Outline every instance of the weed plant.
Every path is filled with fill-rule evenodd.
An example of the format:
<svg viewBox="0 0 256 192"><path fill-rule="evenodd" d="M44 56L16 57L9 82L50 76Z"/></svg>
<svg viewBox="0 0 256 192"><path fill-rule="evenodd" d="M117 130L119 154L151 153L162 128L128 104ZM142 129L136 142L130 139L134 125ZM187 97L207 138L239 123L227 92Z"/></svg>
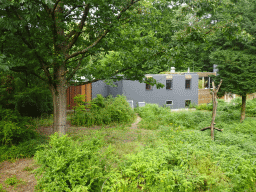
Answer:
<svg viewBox="0 0 256 192"><path fill-rule="evenodd" d="M78 126L88 126L86 127L97 125L107 125L113 123L124 123L131 122L133 121L135 117L135 113L126 100L125 96L122 96L118 95L117 97L113 98L111 97L105 98L101 95L98 94L97 97L92 100L87 106L89 106L89 111L87 111L85 107L86 107L84 102L82 102L82 96L77 96L75 99L77 105L75 108L76 113L74 117L72 119L72 124Z"/></svg>
<svg viewBox="0 0 256 192"><path fill-rule="evenodd" d="M25 184L26 182L21 179L18 179L16 175L13 176L8 178L5 180L5 182L6 184L12 186L16 187L16 186L21 184Z"/></svg>
<svg viewBox="0 0 256 192"><path fill-rule="evenodd" d="M53 191L100 191L102 185L107 178L109 169L106 165L106 161L104 157L108 156L108 149L103 152L98 150L103 146L103 137L100 135L95 135L89 139L82 141L74 141L66 135L59 137L57 133L53 134L50 140L49 145L44 145L44 149L36 152L35 158L37 162L41 165L37 170L37 175L43 174L44 176L40 177L37 187L38 190Z"/></svg>

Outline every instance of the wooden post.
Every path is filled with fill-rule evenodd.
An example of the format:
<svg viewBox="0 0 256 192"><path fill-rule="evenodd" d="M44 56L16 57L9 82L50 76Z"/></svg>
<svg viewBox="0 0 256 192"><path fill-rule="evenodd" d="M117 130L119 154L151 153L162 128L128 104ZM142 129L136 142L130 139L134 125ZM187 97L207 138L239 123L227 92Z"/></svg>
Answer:
<svg viewBox="0 0 256 192"><path fill-rule="evenodd" d="M212 94L213 109L212 114L212 118L211 125L210 127L206 127L200 130L203 131L207 129L211 129L211 137L213 141L214 139L214 129L219 130L217 131L221 131L223 130L214 127L215 123L216 114L217 108L217 92L218 92L221 85L222 84L222 80L221 80L219 85L217 89L216 88L214 82L212 82L213 89Z"/></svg>

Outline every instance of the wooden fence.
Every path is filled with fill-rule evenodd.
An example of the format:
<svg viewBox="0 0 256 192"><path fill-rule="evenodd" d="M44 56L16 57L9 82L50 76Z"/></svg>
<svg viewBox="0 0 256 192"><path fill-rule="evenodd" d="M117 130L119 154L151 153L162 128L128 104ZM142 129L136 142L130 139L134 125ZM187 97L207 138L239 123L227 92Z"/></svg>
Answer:
<svg viewBox="0 0 256 192"><path fill-rule="evenodd" d="M92 95L91 96L92 92L92 88L91 83L88 84L76 86L70 86L67 90L67 108L68 110L72 110L75 105L74 99L73 99L76 95L81 94L81 95L85 95L85 97L84 101L89 102L87 101L91 101Z"/></svg>

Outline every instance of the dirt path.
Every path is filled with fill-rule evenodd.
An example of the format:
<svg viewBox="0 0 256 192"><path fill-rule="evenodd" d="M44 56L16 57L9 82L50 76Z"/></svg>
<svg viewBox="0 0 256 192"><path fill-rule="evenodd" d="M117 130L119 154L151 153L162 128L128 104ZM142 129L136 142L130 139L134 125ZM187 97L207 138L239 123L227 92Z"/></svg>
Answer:
<svg viewBox="0 0 256 192"><path fill-rule="evenodd" d="M136 129L138 126L138 124L141 120L141 116L140 118L137 114L137 118L135 122L131 125L131 129Z"/></svg>
<svg viewBox="0 0 256 192"><path fill-rule="evenodd" d="M28 159L20 159L15 162L12 163L7 161L0 163L0 192L4 192L5 189L8 192L33 192L37 182L35 178L35 174L31 172L32 170L36 169L36 166L34 165L34 161L31 157L31 159L26 158ZM6 179L15 176L16 176L18 181L19 180L23 180L21 182L17 183L17 185L10 186L5 183ZM137 114L137 118L136 120L131 126L131 133L129 134L133 134L133 130L137 129L138 124L141 120L141 119ZM49 135L49 131L52 131L48 128L40 128L39 132ZM133 139L129 139L125 142L129 142ZM1 189L1 184L3 187L2 191Z"/></svg>

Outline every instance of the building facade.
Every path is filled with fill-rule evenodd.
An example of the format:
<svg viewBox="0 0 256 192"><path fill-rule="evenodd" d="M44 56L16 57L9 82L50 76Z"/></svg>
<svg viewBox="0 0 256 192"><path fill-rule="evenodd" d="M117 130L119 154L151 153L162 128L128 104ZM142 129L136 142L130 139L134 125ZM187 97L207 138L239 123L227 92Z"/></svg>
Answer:
<svg viewBox="0 0 256 192"><path fill-rule="evenodd" d="M153 86L143 83L138 82L140 81L122 80L114 83L115 87L108 86L102 81L92 83L92 98L95 98L99 93L105 97L112 94L114 98L117 94L126 96L127 100L132 101L133 107L137 107L141 102L150 103L155 103L161 106L165 105L173 109L176 109L188 107L190 103L198 104L198 73L171 73L169 74L147 74L146 76L147 78L152 77L158 82L163 84L166 86L163 88L157 89L156 86Z"/></svg>

